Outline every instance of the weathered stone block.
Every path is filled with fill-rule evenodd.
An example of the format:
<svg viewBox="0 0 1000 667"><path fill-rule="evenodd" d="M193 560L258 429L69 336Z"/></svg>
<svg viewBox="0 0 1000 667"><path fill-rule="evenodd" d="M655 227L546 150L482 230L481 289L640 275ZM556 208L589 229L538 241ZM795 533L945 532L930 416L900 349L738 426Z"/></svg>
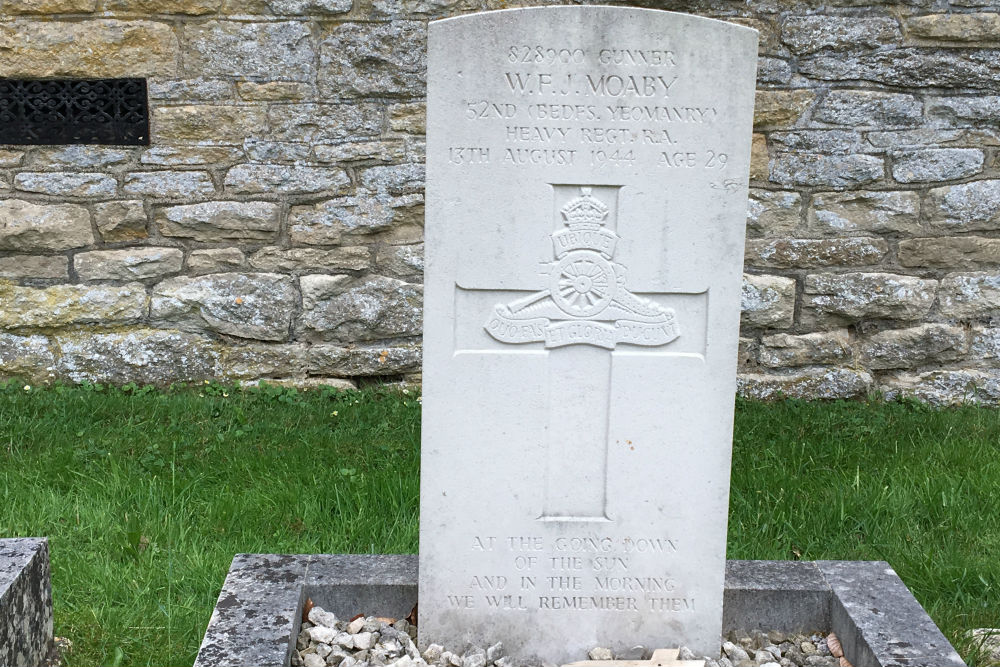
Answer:
<svg viewBox="0 0 1000 667"><path fill-rule="evenodd" d="M327 344L318 344L310 347L308 353L308 373L315 375L322 375L348 377L396 375L420 370L421 358L421 349L417 344L399 345L372 345L344 347Z"/></svg>
<svg viewBox="0 0 1000 667"><path fill-rule="evenodd" d="M44 167L66 167L83 169L90 168L103 168L126 164L136 151L117 148L85 145L66 146L37 148L32 151L30 165L35 168Z"/></svg>
<svg viewBox="0 0 1000 667"><path fill-rule="evenodd" d="M332 15L349 12L353 4L353 0L224 0L223 12L227 14L272 14L282 16L296 16L304 14Z"/></svg>
<svg viewBox="0 0 1000 667"><path fill-rule="evenodd" d="M303 308L301 325L309 338L335 342L348 342L417 335L421 332L422 310L422 286L386 277L374 275L361 278L353 278L349 276L310 275L301 277Z"/></svg>
<svg viewBox="0 0 1000 667"><path fill-rule="evenodd" d="M23 163L25 155L24 151L20 150L0 149L0 168L6 168L19 167Z"/></svg>
<svg viewBox="0 0 1000 667"><path fill-rule="evenodd" d="M241 99L249 101L299 101L312 96L313 92L311 85L305 82L285 81L270 81L266 82L240 81L236 84L238 94Z"/></svg>
<svg viewBox="0 0 1000 667"><path fill-rule="evenodd" d="M271 137L278 140L317 143L327 141L356 140L362 137L376 137L382 132L383 118L383 110L379 105L364 102L353 104L297 104L271 105L268 114L268 121L271 128Z"/></svg>
<svg viewBox="0 0 1000 667"><path fill-rule="evenodd" d="M143 152L140 161L143 165L166 166L191 166L215 164L226 165L242 160L244 156L243 152L240 148L219 146L215 147L209 146L202 147L188 146L154 146Z"/></svg>
<svg viewBox="0 0 1000 667"><path fill-rule="evenodd" d="M374 15L379 18L430 18L452 16L458 13L468 11L474 11L482 9L482 3L477 0L374 0L372 4Z"/></svg>
<svg viewBox="0 0 1000 667"><path fill-rule="evenodd" d="M917 374L907 374L903 373L882 377L879 387L887 400L895 400L900 397L914 398L920 401L936 406L967 404L995 405L1000 403L1000 374L988 371L966 370L941 370Z"/></svg>
<svg viewBox="0 0 1000 667"><path fill-rule="evenodd" d="M922 16L914 16L907 18L905 24L909 36L925 40L944 41L961 43L1000 42L1000 14L983 12L967 14L934 14Z"/></svg>
<svg viewBox="0 0 1000 667"><path fill-rule="evenodd" d="M784 367L840 363L849 360L852 354L848 332L844 329L799 335L776 334L763 337L758 351L760 365L772 367Z"/></svg>
<svg viewBox="0 0 1000 667"><path fill-rule="evenodd" d="M945 317L963 319L994 316L1000 312L1000 274L993 272L972 272L968 273L954 273L946 275L941 281L940 298L940 312Z"/></svg>
<svg viewBox="0 0 1000 667"><path fill-rule="evenodd" d="M101 285L60 285L43 288L19 287L0 281L0 301L5 305L0 311L0 327L9 329L58 327L86 323L103 324L134 321L145 316L147 309L147 296L142 283L129 283L121 286Z"/></svg>
<svg viewBox="0 0 1000 667"><path fill-rule="evenodd" d="M24 336L0 332L0 377L20 377L33 380L48 379L48 370L55 363L55 358L49 338L41 335L34 335Z"/></svg>
<svg viewBox="0 0 1000 667"><path fill-rule="evenodd" d="M993 359L1000 358L1000 327L994 327L974 326L972 329L970 351L969 355L971 359Z"/></svg>
<svg viewBox="0 0 1000 667"><path fill-rule="evenodd" d="M292 277L265 273L250 274L220 273L196 277L178 277L165 280L154 287L151 303L151 318L176 325L180 328L203 329L242 338L279 341L287 338L292 314L297 297Z"/></svg>
<svg viewBox="0 0 1000 667"><path fill-rule="evenodd" d="M114 177L99 173L43 172L21 172L16 175L14 181L15 188L22 191L56 196L77 197L113 197L117 191L117 182Z"/></svg>
<svg viewBox="0 0 1000 667"><path fill-rule="evenodd" d="M893 154L892 176L895 180L902 183L941 181L963 178L982 172L985 157L981 150L968 148L941 148L915 151L897 152Z"/></svg>
<svg viewBox="0 0 1000 667"><path fill-rule="evenodd" d="M242 251L236 248L220 248L216 249L202 249L192 251L188 257L186 268L191 274L198 275L209 273L234 272L242 269L245 265L245 257Z"/></svg>
<svg viewBox="0 0 1000 667"><path fill-rule="evenodd" d="M961 237L904 239L899 242L898 257L901 266L952 269L973 268L1000 265L1000 239L968 236Z"/></svg>
<svg viewBox="0 0 1000 667"><path fill-rule="evenodd" d="M1000 124L1000 95L978 95L964 97L946 97L928 98L927 103L927 116L938 124L948 126L972 126L983 123Z"/></svg>
<svg viewBox="0 0 1000 667"><path fill-rule="evenodd" d="M852 273L838 274L826 273L806 276L802 300L803 314L809 316L810 323L844 323L866 318L883 319L917 320L925 316L933 303L937 292L938 281L888 273Z"/></svg>
<svg viewBox="0 0 1000 667"><path fill-rule="evenodd" d="M790 132L770 132L770 138L773 148L777 151L785 151L833 154L855 153L863 150L863 141L860 133L854 131L840 130L802 130Z"/></svg>
<svg viewBox="0 0 1000 667"><path fill-rule="evenodd" d="M872 369L888 369L911 368L930 363L953 361L965 355L969 349L969 344L965 330L960 327L934 323L930 323L911 328L883 331L866 338L860 343L859 357L863 366Z"/></svg>
<svg viewBox="0 0 1000 667"><path fill-rule="evenodd" d="M915 192L906 191L896 192L854 191L842 193L818 193L814 195L808 212L807 221L809 231L822 234L838 234L854 232L894 232L911 233L919 227L919 195Z"/></svg>
<svg viewBox="0 0 1000 667"><path fill-rule="evenodd" d="M756 356L758 344L756 340L751 338L740 337L738 345L738 369L745 370L755 367L757 365Z"/></svg>
<svg viewBox="0 0 1000 667"><path fill-rule="evenodd" d="M371 250L364 246L353 246L330 249L310 248L292 248L288 249L271 246L262 248L250 256L249 261L251 267L262 271L288 273L315 273L321 271L336 271L345 270L358 271L368 268L371 263Z"/></svg>
<svg viewBox="0 0 1000 667"><path fill-rule="evenodd" d="M113 77L172 76L176 74L179 49L176 37L169 24L147 21L125 21L102 19L76 23L47 21L16 21L0 24L0 77Z"/></svg>
<svg viewBox="0 0 1000 667"><path fill-rule="evenodd" d="M268 23L252 23L228 21L211 21L199 24L192 23L185 26L185 70L191 76L227 76L281 80L309 81L313 75L315 51L308 23L297 21L288 21Z"/></svg>
<svg viewBox="0 0 1000 667"><path fill-rule="evenodd" d="M792 153L783 153L775 156L770 165L770 180L777 183L788 186L829 187L841 189L851 188L880 180L884 174L884 159L875 156L862 154L846 155L811 155Z"/></svg>
<svg viewBox="0 0 1000 667"><path fill-rule="evenodd" d="M383 141L358 141L329 145L317 145L313 147L316 159L318 162L332 163L358 161L379 162L390 162L404 160L407 156L407 144L402 140L385 140Z"/></svg>
<svg viewBox="0 0 1000 667"><path fill-rule="evenodd" d="M803 268L837 266L860 266L878 264L888 251L888 243L883 239L868 237L850 237L839 239L753 239L747 241L746 250L746 261L748 265L756 267L783 268Z"/></svg>
<svg viewBox="0 0 1000 667"><path fill-rule="evenodd" d="M11 14L33 14L88 13L96 11L97 5L97 0L12 0L2 5L3 12Z"/></svg>
<svg viewBox="0 0 1000 667"><path fill-rule="evenodd" d="M218 12L221 7L222 0L106 0L103 7L105 11L129 13L134 14L165 14L204 15Z"/></svg>
<svg viewBox="0 0 1000 667"><path fill-rule="evenodd" d="M845 54L825 55L799 60L799 72L809 77L824 80L858 80L905 88L939 87L944 88L980 88L994 91L1000 82L1000 51L985 49L971 49L959 52L951 50L934 49L901 48L867 54Z"/></svg>
<svg viewBox="0 0 1000 667"><path fill-rule="evenodd" d="M173 330L137 328L131 330L107 333L84 331L62 332L55 337L60 354L56 369L57 375L76 382L86 381L119 384L129 383L167 385L175 382L213 380L220 378L219 346L206 336L194 335Z"/></svg>
<svg viewBox="0 0 1000 667"><path fill-rule="evenodd" d="M754 133L752 137L750 173L750 179L753 181L760 181L767 180L769 175L769 153L765 134L759 133Z"/></svg>
<svg viewBox="0 0 1000 667"><path fill-rule="evenodd" d="M388 23L345 23L328 26L320 43L320 53L318 81L321 94L327 97L374 96L393 96L418 97L423 95L426 79L426 32L424 24L418 21L395 21Z"/></svg>
<svg viewBox="0 0 1000 667"><path fill-rule="evenodd" d="M792 75L792 68L788 61L778 58L773 58L761 57L758 61L757 79L759 84L767 84L778 85L787 84L791 81Z"/></svg>
<svg viewBox="0 0 1000 667"><path fill-rule="evenodd" d="M5 257L0 257L0 278L25 279L68 279L68 259L62 256L10 255Z"/></svg>
<svg viewBox="0 0 1000 667"><path fill-rule="evenodd" d="M795 302L795 279L777 276L744 274L743 278L741 304L742 311L741 320L743 326L785 328L792 326Z"/></svg>
<svg viewBox="0 0 1000 667"><path fill-rule="evenodd" d="M307 347L303 344L250 343L224 348L221 364L221 373L226 377L238 379L263 380L270 382L278 378L293 377L300 378L306 374Z"/></svg>
<svg viewBox="0 0 1000 667"><path fill-rule="evenodd" d="M423 164L415 163L408 164L372 167L361 172L359 177L362 186L377 193L388 193L392 195L403 195L413 193L421 193L424 187L425 169Z"/></svg>
<svg viewBox="0 0 1000 667"><path fill-rule="evenodd" d="M338 245L344 236L379 234L379 239L388 238L389 242L415 242L421 238L423 219L423 197L419 195L408 195L400 197L363 193L358 196L335 199L312 205L292 207L289 216L289 233L292 243L311 245Z"/></svg>
<svg viewBox="0 0 1000 667"><path fill-rule="evenodd" d="M147 224L148 220L144 210L142 201L118 201L96 204L94 208L94 216L102 240L106 242L118 242L138 240L148 237Z"/></svg>
<svg viewBox="0 0 1000 667"><path fill-rule="evenodd" d="M991 230L1000 228L1000 180L983 180L968 183L931 189L928 193L925 210L929 222L932 226L960 231Z"/></svg>
<svg viewBox="0 0 1000 667"><path fill-rule="evenodd" d="M394 132L422 135L426 132L426 104L422 102L408 103L393 104L388 107L389 123L389 129Z"/></svg>
<svg viewBox="0 0 1000 667"><path fill-rule="evenodd" d="M767 400L788 398L811 399L821 398L828 399L846 399L864 396L871 391L873 384L872 376L868 372L845 368L814 368L783 374L763 374L741 373L737 379L737 392L741 397L759 400Z"/></svg>
<svg viewBox="0 0 1000 667"><path fill-rule="evenodd" d="M785 20L782 26L782 41L798 54L809 54L825 49L842 50L873 49L900 42L902 36L896 19L884 17L832 16L816 15L814 16L794 16Z"/></svg>
<svg viewBox="0 0 1000 667"><path fill-rule="evenodd" d="M376 266L380 273L406 279L418 279L422 278L424 268L423 253L423 244L416 244L412 245L388 246L379 246L376 255Z"/></svg>
<svg viewBox="0 0 1000 667"><path fill-rule="evenodd" d="M40 204L14 199L0 200L0 249L18 251L56 251L82 247L92 244L94 240L90 222L90 214L84 207L73 204Z"/></svg>
<svg viewBox="0 0 1000 667"><path fill-rule="evenodd" d="M816 96L812 90L762 90L756 92L754 112L754 127L758 129L768 127L790 127L794 125L814 100Z"/></svg>
<svg viewBox="0 0 1000 667"><path fill-rule="evenodd" d="M342 169L326 167L311 167L269 164L247 164L234 166L227 173L224 181L227 192L235 194L280 194L329 192L339 193L347 190L351 184L350 179Z"/></svg>
<svg viewBox="0 0 1000 667"><path fill-rule="evenodd" d="M792 235L800 225L801 207L801 196L798 192L772 191L753 188L749 192L747 227L752 233L767 237L786 236Z"/></svg>
<svg viewBox="0 0 1000 667"><path fill-rule="evenodd" d="M126 194L144 196L160 199L179 199L202 198L215 194L215 187L208 173L201 171L157 171L155 172L139 172L126 175L123 189Z"/></svg>
<svg viewBox="0 0 1000 667"><path fill-rule="evenodd" d="M151 79L148 83L148 92L151 100L161 100L173 102L220 101L232 102L234 95L234 82L227 80L214 78L188 77L181 79Z"/></svg>
<svg viewBox="0 0 1000 667"><path fill-rule="evenodd" d="M828 123L853 127L866 126L877 128L918 125L922 122L923 104L914 95L865 90L849 90L837 89L829 92L816 106L812 115L813 120Z"/></svg>
<svg viewBox="0 0 1000 667"><path fill-rule="evenodd" d="M914 129L910 130L895 130L884 132L867 132L866 137L869 144L877 148L931 147L961 141L966 138L965 132L959 129L949 130L921 129Z"/></svg>
<svg viewBox="0 0 1000 667"><path fill-rule="evenodd" d="M252 162L265 163L288 163L311 162L312 146L305 143L277 142L253 139L249 139L244 142L244 150L248 160Z"/></svg>
<svg viewBox="0 0 1000 667"><path fill-rule="evenodd" d="M183 253L180 249L161 247L137 247L120 250L98 251L79 253L74 256L74 268L79 277L84 280L140 280L160 277L180 271L183 261Z"/></svg>
<svg viewBox="0 0 1000 667"><path fill-rule="evenodd" d="M260 134L266 126L266 112L261 106L197 105L154 107L152 111L152 132L154 143L166 142L187 141L196 142L240 144L246 137Z"/></svg>
<svg viewBox="0 0 1000 667"><path fill-rule="evenodd" d="M165 236L188 238L203 242L236 241L266 241L275 239L279 230L279 208L276 204L265 202L246 202L213 201L202 203L159 208L155 212L154 216L159 232Z"/></svg>

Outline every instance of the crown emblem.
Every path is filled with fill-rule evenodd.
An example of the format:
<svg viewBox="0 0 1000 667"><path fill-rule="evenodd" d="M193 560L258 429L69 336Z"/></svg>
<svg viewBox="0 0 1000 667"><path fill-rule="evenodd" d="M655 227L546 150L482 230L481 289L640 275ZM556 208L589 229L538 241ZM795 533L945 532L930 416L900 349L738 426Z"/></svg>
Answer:
<svg viewBox="0 0 1000 667"><path fill-rule="evenodd" d="M581 187L581 195L567 202L560 210L562 215L566 221L567 226L573 229L598 229L604 225L604 221L609 213L609 207L592 195L592 189L588 187Z"/></svg>

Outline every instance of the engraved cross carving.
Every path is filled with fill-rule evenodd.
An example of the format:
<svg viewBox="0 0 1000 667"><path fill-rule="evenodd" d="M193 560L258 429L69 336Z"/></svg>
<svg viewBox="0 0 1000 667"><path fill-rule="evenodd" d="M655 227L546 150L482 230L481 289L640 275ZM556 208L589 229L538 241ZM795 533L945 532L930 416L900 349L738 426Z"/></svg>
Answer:
<svg viewBox="0 0 1000 667"><path fill-rule="evenodd" d="M482 321L479 344L464 344L456 335L455 353L543 353L550 405L547 429L544 501L538 519L545 521L606 521L610 416L614 382L613 359L621 355L648 355L651 361L659 357L705 355L708 290L667 291L636 293L628 290L626 268L614 258L620 236L607 224L615 221L614 211L587 186L553 186L577 191L559 210L564 225L551 234L554 260L546 264L546 289L501 294L478 286L456 285L456 322L477 316L470 309L480 308Z"/></svg>

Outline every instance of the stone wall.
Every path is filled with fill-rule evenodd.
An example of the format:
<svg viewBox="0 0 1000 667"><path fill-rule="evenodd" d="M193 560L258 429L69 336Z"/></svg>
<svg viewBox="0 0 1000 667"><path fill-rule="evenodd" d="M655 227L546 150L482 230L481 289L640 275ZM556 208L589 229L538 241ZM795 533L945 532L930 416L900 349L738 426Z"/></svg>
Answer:
<svg viewBox="0 0 1000 667"><path fill-rule="evenodd" d="M426 19L510 5L502 0L0 0L0 77L148 77L153 141L149 148L0 146L0 375L47 379L166 383L210 379L342 379L418 377L421 304L424 52ZM746 396L854 397L875 391L939 401L1000 401L1000 297L1000 15L996 0L900 0L896 3L691 0L629 3L737 21L761 30L759 77L747 247L740 388Z"/></svg>

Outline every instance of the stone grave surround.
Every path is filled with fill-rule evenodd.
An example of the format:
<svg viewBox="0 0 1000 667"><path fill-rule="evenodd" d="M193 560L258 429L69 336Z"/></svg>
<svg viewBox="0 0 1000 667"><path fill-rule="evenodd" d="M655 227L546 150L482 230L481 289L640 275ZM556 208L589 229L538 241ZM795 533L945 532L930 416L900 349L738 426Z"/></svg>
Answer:
<svg viewBox="0 0 1000 667"><path fill-rule="evenodd" d="M451 646L503 642L515 660L570 661L594 646L687 646L701 656L716 650L720 634L747 180L750 158L756 32L735 24L654 10L602 7L542 7L476 14L431 23L429 36L427 187L420 563L420 640Z"/></svg>
<svg viewBox="0 0 1000 667"><path fill-rule="evenodd" d="M150 86L151 146L0 146L0 376L166 384L181 380L281 378L298 382L419 377L422 261L425 53L426 20L508 6L507 0L7 0L0 4L0 40L9 45L0 64L0 77L146 77ZM712 0L678 0L671 9L746 24L760 31L738 389L746 396L851 397L878 390L943 402L1000 399L1000 331L996 326L1000 256L1000 174L997 170L1000 15L994 3L830 0L819 13L814 3ZM552 4L550 0L521 0L522 5Z"/></svg>

